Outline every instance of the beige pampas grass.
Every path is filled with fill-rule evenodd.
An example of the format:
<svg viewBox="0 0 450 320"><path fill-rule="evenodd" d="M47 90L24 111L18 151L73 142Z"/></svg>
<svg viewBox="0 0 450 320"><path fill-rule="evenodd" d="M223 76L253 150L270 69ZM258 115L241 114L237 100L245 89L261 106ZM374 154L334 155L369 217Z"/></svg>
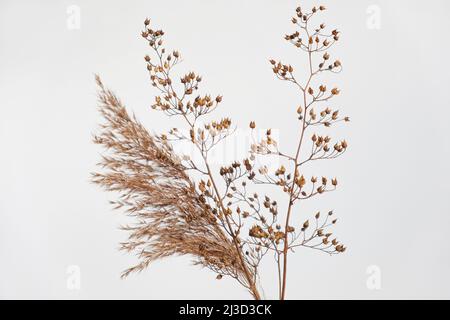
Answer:
<svg viewBox="0 0 450 320"><path fill-rule="evenodd" d="M130 117L120 100L110 91L106 89L97 75L96 80L99 87L100 112L106 121L102 126L102 133L93 139L111 153L108 157L104 155L101 165L105 173L93 173L93 182L102 186L108 191L116 191L121 193L119 201L113 202L116 209L124 208L129 215L136 218L137 224L122 228L130 232L128 241L122 244L121 249L136 253L140 259L140 263L126 270L122 276L127 276L133 272L142 271L154 260L173 255L189 255L195 257L195 263L200 264L220 274L233 277L245 286L249 287L236 248L222 230L211 210L210 206L201 201L193 183L170 146L159 138L152 136L134 117Z"/></svg>

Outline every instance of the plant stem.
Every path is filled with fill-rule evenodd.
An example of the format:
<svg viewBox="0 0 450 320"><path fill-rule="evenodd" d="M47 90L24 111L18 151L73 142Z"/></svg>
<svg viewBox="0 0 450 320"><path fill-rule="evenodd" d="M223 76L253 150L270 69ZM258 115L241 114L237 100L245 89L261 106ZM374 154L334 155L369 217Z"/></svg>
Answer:
<svg viewBox="0 0 450 320"><path fill-rule="evenodd" d="M296 173L299 166L299 158L302 144L306 127L307 127L306 121L307 103L307 92L308 88L313 76L312 61L312 54L310 50L308 53L309 65L310 73L309 78L306 84L302 89L303 93L303 98L304 106L302 123L300 136L296 152L295 158L293 159L294 165L294 177L289 192L289 201L286 219L285 224L285 232L283 254L283 265L282 286L280 300L284 300L286 295L287 275L288 252L289 248L288 237L288 231L289 223L293 205L295 201L294 196L294 192Z"/></svg>
<svg viewBox="0 0 450 320"><path fill-rule="evenodd" d="M217 197L224 217L230 231L231 236L234 244L235 245L244 274L249 286L249 290L250 290L255 300L261 300L260 295L255 283L252 279L251 275L249 271L246 263L242 255L241 249L238 241L238 237L236 233L235 233L227 216L225 207L221 198L211 170L209 165L205 156L203 156L204 162L207 169L207 172Z"/></svg>

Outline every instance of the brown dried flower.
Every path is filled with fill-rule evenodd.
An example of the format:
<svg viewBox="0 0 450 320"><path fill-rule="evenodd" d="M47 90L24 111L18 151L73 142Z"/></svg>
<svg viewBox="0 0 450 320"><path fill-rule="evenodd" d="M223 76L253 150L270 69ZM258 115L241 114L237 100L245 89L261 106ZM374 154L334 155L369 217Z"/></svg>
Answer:
<svg viewBox="0 0 450 320"><path fill-rule="evenodd" d="M298 29L284 38L306 54L308 61L306 76L303 82L298 80L292 65L270 59L271 68L278 79L291 83L298 89L302 102L293 113L300 126L297 143L291 152L282 150L268 128L262 140L253 142L249 158L221 167L218 173L212 169L208 156L212 148L231 135L233 131L231 119L199 121L214 111L223 100L221 95L197 94L202 77L193 72L173 77L173 69L182 60L179 51L169 52L164 46L164 31L152 27L149 19L145 20L142 35L154 53L144 57L151 85L159 91L151 107L169 116L177 116L183 120L186 130L172 129L167 133L152 135L134 117L130 116L121 101L96 78L99 89L99 110L105 121L94 141L106 149L100 164L102 171L93 174L92 181L107 190L119 193L119 200L112 202L117 209L123 208L135 220L134 224L123 227L130 235L120 248L138 255L139 262L123 272L123 277L143 270L155 260L174 255L187 255L193 257L195 263L214 271L218 280L226 276L233 278L250 292L255 299L261 299L259 279L259 266L263 258L273 256L277 265L279 298L285 300L288 269L288 255L297 247L312 248L330 254L343 253L346 249L327 229L337 223L332 211L322 217L319 211L310 219L300 216L296 208L297 203L335 190L338 184L337 178L305 176L304 166L316 160L336 159L348 149L347 141L333 142L331 136L310 132L316 126L328 128L339 122L349 122L349 117L340 117L340 112L331 108L327 103L341 93L337 87L329 91L325 84L313 85L313 79L324 72L338 73L343 69L340 60L331 61L330 49L339 39L340 33L337 29L327 32L324 24L311 28L313 17L325 10L325 6L318 6L307 12L298 6L291 21ZM171 145L178 142L191 144L201 157L197 159L176 154ZM256 159L267 155L279 156L281 164L274 170L258 165ZM284 191L286 212L282 214L277 201L270 196L270 186ZM250 190L250 184L267 186L268 196ZM256 124L252 121L249 126L255 130Z"/></svg>

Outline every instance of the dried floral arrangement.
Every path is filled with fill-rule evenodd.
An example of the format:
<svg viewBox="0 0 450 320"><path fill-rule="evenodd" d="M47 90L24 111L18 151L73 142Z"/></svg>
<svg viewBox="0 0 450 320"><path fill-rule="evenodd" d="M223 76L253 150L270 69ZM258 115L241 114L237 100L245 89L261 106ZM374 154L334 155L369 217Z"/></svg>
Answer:
<svg viewBox="0 0 450 320"><path fill-rule="evenodd" d="M345 153L348 143L344 140L335 142L328 136L315 134L313 129L319 126L330 127L339 122L349 122L349 117L341 117L338 111L330 108L327 103L341 92L336 88L329 89L323 84L314 84L322 73L339 73L342 67L340 60L331 60L329 50L339 40L340 34L337 30L327 31L325 24L311 27L312 19L326 7L319 6L306 13L299 6L292 21L297 30L284 37L308 58L307 73L301 75L305 81L298 80L291 65L269 60L277 79L293 84L299 93L302 103L294 112L299 124L297 144L289 151L280 150L269 128L264 137L253 144L248 158L223 167L216 173L211 167L209 156L212 149L233 133L231 120L227 118L216 121L203 120L222 103L222 97L196 94L203 79L192 71L178 79L173 74L173 69L180 61L180 54L177 50L170 53L163 46L164 31L151 28L149 19L145 20L142 36L148 43L153 52L152 56L146 55L145 59L152 86L159 91L152 108L172 117L179 117L187 130L175 128L164 134L152 135L134 116L130 116L122 102L96 78L99 89L100 112L105 121L94 141L107 149L100 164L102 171L93 174L92 180L107 190L120 193L119 199L112 202L117 209L123 208L136 222L132 225L123 227L129 234L128 240L120 245L122 249L137 254L140 263L123 272L123 277L146 268L155 260L174 255L188 255L194 258L194 263L215 271L218 280L225 276L233 278L249 291L254 299L262 299L259 274L260 262L267 256L274 258L278 272L278 297L285 300L286 292L289 254L297 247L311 248L330 254L342 253L347 249L328 230L336 221L332 211L325 214L313 213L308 219L296 212L298 203L336 189L338 182L336 178L306 177L303 173L304 166L316 160L334 159ZM263 185L270 194L270 188L280 188L285 195L286 212L279 212L279 202L266 195L250 191L252 185ZM200 162L176 153L172 146L179 142L190 143L199 155ZM273 171L264 166L257 167L256 158L268 156L278 156L281 166ZM252 121L249 126L253 131L257 125Z"/></svg>

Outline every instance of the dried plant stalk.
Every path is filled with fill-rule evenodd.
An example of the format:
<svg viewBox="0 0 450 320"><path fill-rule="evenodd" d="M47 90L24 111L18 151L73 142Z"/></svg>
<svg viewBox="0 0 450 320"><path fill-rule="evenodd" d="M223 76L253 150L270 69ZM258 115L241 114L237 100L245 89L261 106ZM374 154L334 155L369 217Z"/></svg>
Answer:
<svg viewBox="0 0 450 320"><path fill-rule="evenodd" d="M163 31L150 28L150 19L145 20L142 35L153 51L153 57L146 55L145 59L152 84L160 92L151 108L182 119L189 135L175 127L166 134L151 135L134 117L130 117L121 101L96 78L99 89L100 113L106 121L94 141L106 148L107 152L101 161L102 173L93 173L93 181L106 189L120 193L119 200L112 202L117 209L122 208L136 220L134 225L122 227L129 232L129 239L123 244L121 249L136 253L140 263L123 272L123 277L146 268L154 260L173 255L189 255L199 264L217 273L217 279L227 276L234 278L256 298L260 300L259 265L269 252L274 257L278 272L279 299L286 299L288 255L296 247L307 247L331 254L342 253L346 248L327 229L336 222L332 210L322 217L320 212L314 214L314 218L303 220L298 228L292 218L297 203L334 190L338 183L336 178L305 177L303 171L305 166L316 160L334 159L346 152L347 144L345 140L331 144L331 138L309 132L310 128L321 126L327 128L341 121L348 122L349 117L340 117L339 112L325 106L319 112L314 109L341 93L337 87L329 91L323 83L314 88L313 81L325 72L338 73L343 68L339 60L330 63L330 55L327 51L340 39L337 29L327 33L324 23L311 30L311 18L326 8L320 6L305 14L299 6L291 22L300 29L284 37L308 56L308 73L304 82L298 80L291 65L269 60L277 78L295 85L304 103L296 108L299 125L298 142L292 154L280 150L269 128L264 139L254 142L248 158L221 168L217 176L211 168L209 154L214 147L232 134L231 120L227 118L200 124L199 119L207 117L222 101L222 96L194 95L203 79L193 71L181 77L177 87L171 70L180 62L180 52L167 53L163 45ZM286 194L286 215L279 214L278 201L251 191L250 184L279 188ZM201 160L195 161L189 157L175 154L172 143L188 143L195 147ZM267 167L256 167L256 158L276 155L283 164L272 173ZM256 122L250 122L250 129L256 129ZM320 56L318 65L315 57Z"/></svg>
<svg viewBox="0 0 450 320"><path fill-rule="evenodd" d="M111 156L104 156L101 164L107 173L93 173L93 182L99 184L109 191L119 191L121 195L118 201L112 202L117 209L125 207L128 214L137 218L138 223L123 228L130 232L129 240L122 244L122 249L137 252L141 262L125 271L122 276L124 277L135 271L143 271L153 260L177 254L194 256L197 263L207 267L216 272L234 277L245 286L249 287L245 277L245 270L237 259L238 253L236 248L218 224L210 207L201 201L194 184L187 175L184 168L168 143L160 138L151 136L147 131L136 119L129 116L125 108L116 96L104 87L99 77L96 77L97 83L100 88L99 98L100 102L100 111L106 122L102 127L102 133L94 138L95 143L100 144L110 151Z"/></svg>

